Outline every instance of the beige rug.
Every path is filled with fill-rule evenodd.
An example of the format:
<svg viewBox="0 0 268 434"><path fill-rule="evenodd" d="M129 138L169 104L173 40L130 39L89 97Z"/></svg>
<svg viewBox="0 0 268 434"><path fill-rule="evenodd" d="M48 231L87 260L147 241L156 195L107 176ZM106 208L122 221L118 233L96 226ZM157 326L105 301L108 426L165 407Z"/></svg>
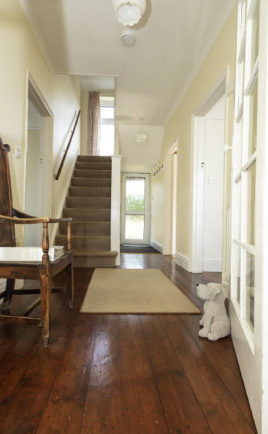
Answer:
<svg viewBox="0 0 268 434"><path fill-rule="evenodd" d="M200 314L199 310L159 269L146 269L142 270L136 269L95 269L80 311L84 313L118 313L126 314L177 313L184 314L182 313Z"/></svg>

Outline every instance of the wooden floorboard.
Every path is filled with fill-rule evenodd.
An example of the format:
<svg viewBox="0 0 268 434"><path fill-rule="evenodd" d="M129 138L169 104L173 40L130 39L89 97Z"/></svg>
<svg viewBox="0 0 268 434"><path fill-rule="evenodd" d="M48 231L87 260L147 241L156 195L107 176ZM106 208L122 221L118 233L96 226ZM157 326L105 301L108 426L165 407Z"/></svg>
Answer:
<svg viewBox="0 0 268 434"><path fill-rule="evenodd" d="M155 382L167 421L169 432L192 433L200 434L205 433L210 433L211 431L197 399L186 376L182 365L177 357L175 352L168 339L160 320L159 316L143 316L140 317L153 373L155 378ZM180 399L183 395L184 399Z"/></svg>
<svg viewBox="0 0 268 434"><path fill-rule="evenodd" d="M52 294L51 346L43 349L41 340L40 329L28 326L0 325L0 432L4 434L39 433L101 434L112 433L120 434L209 433L256 433L231 340L226 338L214 343L198 337L199 316L193 315L89 315L80 313L79 309L92 275L92 270L75 269L75 309L69 311L64 294ZM159 255L122 254L121 268L159 268L201 309L202 303L196 294L196 283L220 282L220 273L191 274L175 265L171 257ZM16 297L12 309L20 308L25 299L30 300L30 296Z"/></svg>
<svg viewBox="0 0 268 434"><path fill-rule="evenodd" d="M123 434L128 432L127 417L127 413L125 409L125 400L123 391L122 358L120 339L119 315L100 315L95 341L93 360L89 378L87 398L82 421L82 433L114 433Z"/></svg>

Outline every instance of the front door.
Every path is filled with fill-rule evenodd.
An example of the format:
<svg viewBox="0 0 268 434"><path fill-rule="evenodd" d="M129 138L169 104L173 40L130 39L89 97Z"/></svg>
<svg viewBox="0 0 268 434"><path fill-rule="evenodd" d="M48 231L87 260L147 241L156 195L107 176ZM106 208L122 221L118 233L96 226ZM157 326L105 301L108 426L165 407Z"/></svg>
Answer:
<svg viewBox="0 0 268 434"><path fill-rule="evenodd" d="M128 244L149 244L150 215L149 214L149 174L132 174L123 174L122 181L122 210L121 243Z"/></svg>

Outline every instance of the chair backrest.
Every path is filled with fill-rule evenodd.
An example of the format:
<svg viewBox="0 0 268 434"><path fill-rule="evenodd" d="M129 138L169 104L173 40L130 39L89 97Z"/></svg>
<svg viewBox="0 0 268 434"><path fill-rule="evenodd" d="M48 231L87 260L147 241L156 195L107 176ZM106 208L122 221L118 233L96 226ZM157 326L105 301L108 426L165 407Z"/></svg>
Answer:
<svg viewBox="0 0 268 434"><path fill-rule="evenodd" d="M12 216L12 209L13 205L12 200L12 195L10 174L8 158L8 153L10 150L10 145L4 145L0 137L0 214L7 216ZM13 224L0 224L0 247L12 246L11 247L16 245L15 236L15 229Z"/></svg>

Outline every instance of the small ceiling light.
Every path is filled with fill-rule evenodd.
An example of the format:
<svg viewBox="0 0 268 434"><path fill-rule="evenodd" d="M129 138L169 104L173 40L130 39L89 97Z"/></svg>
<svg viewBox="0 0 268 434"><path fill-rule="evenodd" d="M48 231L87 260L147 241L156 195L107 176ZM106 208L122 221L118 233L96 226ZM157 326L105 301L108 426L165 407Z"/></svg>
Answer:
<svg viewBox="0 0 268 434"><path fill-rule="evenodd" d="M143 143L147 142L148 138L148 137L147 133L143 130L140 130L136 135L136 141L139 143Z"/></svg>
<svg viewBox="0 0 268 434"><path fill-rule="evenodd" d="M132 31L130 30L124 31L121 37L121 40L124 46L129 47L133 47L135 45L136 39Z"/></svg>
<svg viewBox="0 0 268 434"><path fill-rule="evenodd" d="M113 0L114 7L117 18L119 22L125 26L132 26L138 23L145 11L146 7L146 0Z"/></svg>

